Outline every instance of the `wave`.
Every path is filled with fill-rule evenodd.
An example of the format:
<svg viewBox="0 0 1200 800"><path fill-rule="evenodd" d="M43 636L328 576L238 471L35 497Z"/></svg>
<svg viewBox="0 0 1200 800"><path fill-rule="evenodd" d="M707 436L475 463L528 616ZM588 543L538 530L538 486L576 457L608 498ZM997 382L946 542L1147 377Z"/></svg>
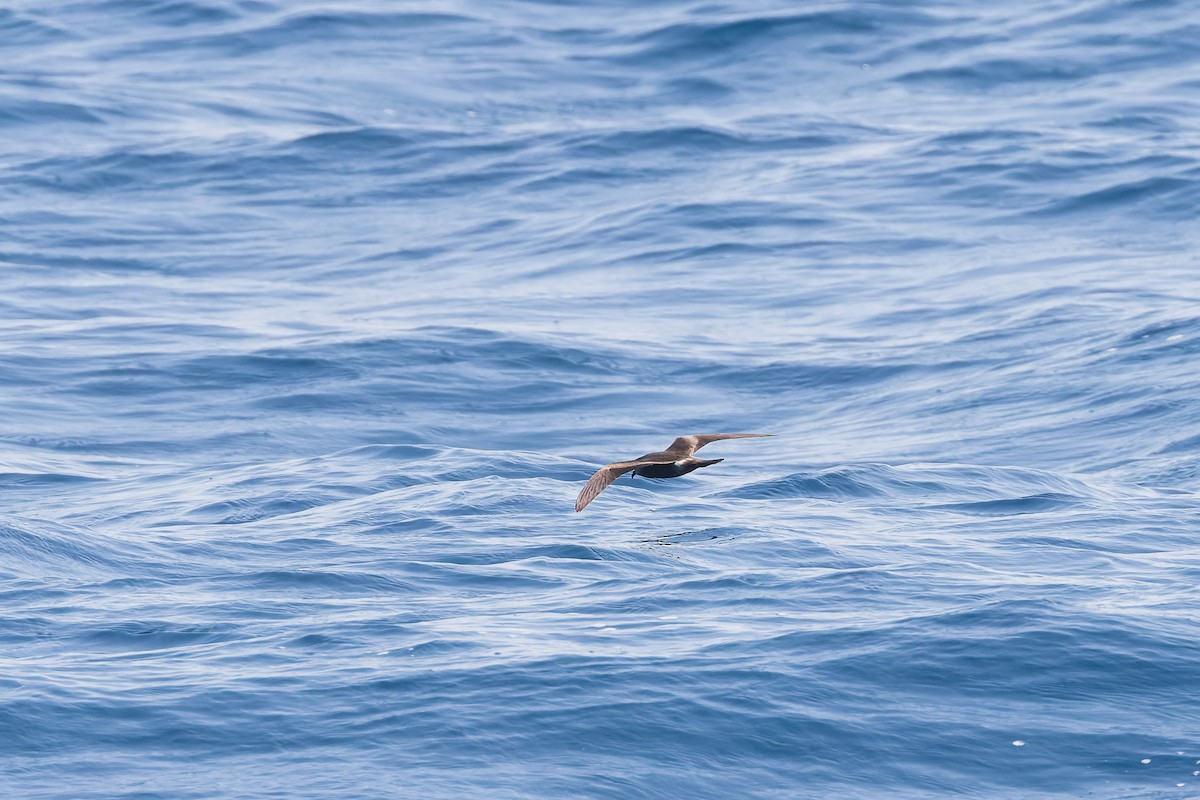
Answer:
<svg viewBox="0 0 1200 800"><path fill-rule="evenodd" d="M434 797L933 797L951 795L1146 797L1189 791L1200 750L1184 692L1197 684L1198 446L1194 103L1195 13L1179 2L1069 0L975 8L887 2L822 6L544 2L387 9L337 3L106 0L0 11L0 263L0 635L8 668L0 681L0 795L27 798ZM779 435L705 449L724 463L672 481L622 479L580 515L573 499L597 466L660 448L681 433L743 430Z"/></svg>
<svg viewBox="0 0 1200 800"><path fill-rule="evenodd" d="M750 499L802 498L825 499L860 499L883 498L908 501L958 501L934 507L965 511L1011 511L1055 508L1061 505L1101 500L1105 495L1077 479L1038 470L1010 467L993 467L966 465L913 464L896 466L872 464L828 468L820 471L795 473L779 478L751 484L726 492L722 496Z"/></svg>

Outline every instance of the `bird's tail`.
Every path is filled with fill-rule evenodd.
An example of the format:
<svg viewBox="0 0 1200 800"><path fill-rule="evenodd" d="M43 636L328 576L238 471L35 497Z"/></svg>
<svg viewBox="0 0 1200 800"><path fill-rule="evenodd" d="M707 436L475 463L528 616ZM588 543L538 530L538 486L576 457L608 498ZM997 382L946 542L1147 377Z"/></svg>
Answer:
<svg viewBox="0 0 1200 800"><path fill-rule="evenodd" d="M724 460L723 458L716 458L718 459L704 460L698 459L697 469L699 468L708 466L716 464Z"/></svg>

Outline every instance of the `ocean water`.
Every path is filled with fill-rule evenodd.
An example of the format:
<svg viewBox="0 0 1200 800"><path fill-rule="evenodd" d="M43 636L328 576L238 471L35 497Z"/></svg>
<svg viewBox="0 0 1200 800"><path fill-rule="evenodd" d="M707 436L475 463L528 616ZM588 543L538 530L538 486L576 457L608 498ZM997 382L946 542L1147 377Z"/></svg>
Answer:
<svg viewBox="0 0 1200 800"><path fill-rule="evenodd" d="M460 0L432 3L230 0L17 0L0 9L0 793L22 800L172 800L444 798L1200 798L1200 224L1200 6L1179 0L781 2ZM681 433L773 432L772 438L715 443L700 453L725 462L674 481L622 478L578 515L574 497L599 465L659 449Z"/></svg>

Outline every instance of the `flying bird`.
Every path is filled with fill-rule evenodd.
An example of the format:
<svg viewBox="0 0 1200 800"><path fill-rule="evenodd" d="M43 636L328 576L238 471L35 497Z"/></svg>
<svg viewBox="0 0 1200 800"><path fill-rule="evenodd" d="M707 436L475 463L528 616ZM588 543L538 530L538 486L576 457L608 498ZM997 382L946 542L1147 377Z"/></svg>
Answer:
<svg viewBox="0 0 1200 800"><path fill-rule="evenodd" d="M601 492L623 474L632 471L634 475L653 478L670 478L687 474L699 468L712 465L724 460L719 458L709 460L692 457L695 451L712 442L727 439L767 437L774 434L740 434L698 434L678 437L663 451L648 454L634 460L611 463L597 471L587 482L578 497L575 509L579 513Z"/></svg>

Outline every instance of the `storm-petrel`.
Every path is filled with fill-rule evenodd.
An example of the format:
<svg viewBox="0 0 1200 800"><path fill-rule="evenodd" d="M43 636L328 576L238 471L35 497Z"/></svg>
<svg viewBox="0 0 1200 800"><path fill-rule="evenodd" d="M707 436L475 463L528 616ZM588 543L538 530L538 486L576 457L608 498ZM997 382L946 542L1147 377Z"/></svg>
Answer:
<svg viewBox="0 0 1200 800"><path fill-rule="evenodd" d="M575 511L580 512L602 491L620 476L632 470L635 475L653 478L668 478L682 476L699 468L716 464L724 459L705 460L691 457L695 451L712 442L727 439L767 437L774 434L698 434L678 437L663 451L648 454L634 460L611 463L597 471L588 481L578 496Z"/></svg>

